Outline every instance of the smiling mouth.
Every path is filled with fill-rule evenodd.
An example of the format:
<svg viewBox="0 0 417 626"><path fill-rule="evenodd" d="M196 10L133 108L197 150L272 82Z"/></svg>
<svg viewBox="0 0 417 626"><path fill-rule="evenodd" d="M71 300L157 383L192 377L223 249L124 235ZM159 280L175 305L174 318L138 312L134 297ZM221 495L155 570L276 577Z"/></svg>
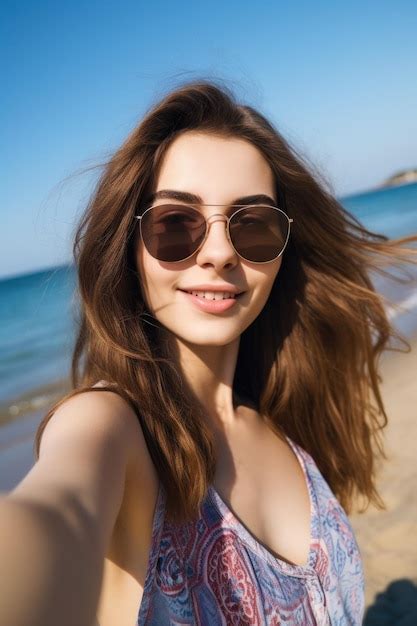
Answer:
<svg viewBox="0 0 417 626"><path fill-rule="evenodd" d="M227 292L210 292L194 291L190 291L179 289L181 291L190 295L192 295L211 302L221 301L226 300L237 299L246 292L241 292L238 294ZM218 294L222 297L213 296L214 293Z"/></svg>

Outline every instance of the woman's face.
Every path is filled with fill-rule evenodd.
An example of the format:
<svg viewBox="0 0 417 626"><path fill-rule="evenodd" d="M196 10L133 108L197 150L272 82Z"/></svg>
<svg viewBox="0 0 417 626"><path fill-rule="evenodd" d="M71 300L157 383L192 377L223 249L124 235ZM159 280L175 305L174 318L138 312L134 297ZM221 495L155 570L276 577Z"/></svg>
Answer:
<svg viewBox="0 0 417 626"><path fill-rule="evenodd" d="M191 344L221 346L234 341L257 317L265 305L282 261L282 255L275 260L264 264L251 263L238 256L227 238L226 224L223 220L210 220L210 229L203 246L188 260L170 263L160 261L151 256L139 237L137 251L137 268L141 278L142 288L148 309L162 325L181 340ZM228 205L236 203L236 199L257 194L270 196L269 204L276 206L275 186L272 171L261 153L251 143L235 138L222 138L194 131L189 131L176 138L170 146L161 165L155 191L172 190L193 193L201 198L201 205L194 204L206 218L215 214L230 215L233 210ZM215 313L201 310L183 290L203 284L212 285L229 284L244 292L228 310ZM179 200L157 199L154 204L179 204ZM205 204L221 204L224 206L202 206Z"/></svg>

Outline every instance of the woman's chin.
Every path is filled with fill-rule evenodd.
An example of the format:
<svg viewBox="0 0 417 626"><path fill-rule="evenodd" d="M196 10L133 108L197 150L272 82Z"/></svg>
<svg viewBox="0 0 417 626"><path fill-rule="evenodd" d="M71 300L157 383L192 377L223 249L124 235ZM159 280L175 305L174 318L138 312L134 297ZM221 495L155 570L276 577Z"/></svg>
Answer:
<svg viewBox="0 0 417 626"><path fill-rule="evenodd" d="M236 336L236 333L223 333L216 331L211 333L205 332L195 332L187 334L183 332L175 334L181 340L189 344L202 347L220 347L230 345L238 338L240 334Z"/></svg>

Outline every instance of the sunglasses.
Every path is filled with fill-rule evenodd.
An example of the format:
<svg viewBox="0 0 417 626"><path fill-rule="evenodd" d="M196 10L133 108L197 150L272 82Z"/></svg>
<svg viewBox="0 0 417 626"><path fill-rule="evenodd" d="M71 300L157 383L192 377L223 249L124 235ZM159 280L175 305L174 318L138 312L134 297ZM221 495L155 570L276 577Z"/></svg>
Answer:
<svg viewBox="0 0 417 626"><path fill-rule="evenodd" d="M192 206L172 203L151 206L141 215L133 216L140 221L140 235L147 250L154 258L166 262L179 262L190 258L200 249L206 239L212 218L226 222L227 236L236 253L242 258L253 263L266 263L277 259L284 251L290 235L290 225L293 221L286 213L277 207L266 205L245 205L234 212L230 217L220 214L213 215L206 219L199 210ZM202 205L206 206L225 206L223 205Z"/></svg>

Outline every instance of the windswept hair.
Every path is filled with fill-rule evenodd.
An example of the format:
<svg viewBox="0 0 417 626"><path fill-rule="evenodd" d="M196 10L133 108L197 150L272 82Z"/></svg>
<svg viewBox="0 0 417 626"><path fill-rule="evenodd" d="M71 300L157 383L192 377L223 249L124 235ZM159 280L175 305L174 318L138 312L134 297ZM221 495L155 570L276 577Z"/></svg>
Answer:
<svg viewBox="0 0 417 626"><path fill-rule="evenodd" d="M404 245L417 242L417 235L394 239L369 231L344 208L306 162L265 117L251 106L239 104L230 90L218 81L201 79L181 85L164 96L148 112L106 164L76 231L73 252L78 279L79 327L72 359L72 390L51 408L38 427L34 447L37 461L42 433L54 412L67 398L88 390L101 379L110 384L93 391L109 390L120 394L134 410L140 422L153 463L167 494L167 516L172 520L190 520L198 514L198 508L214 475L216 462L214 445L204 408L181 375L164 339L164 329L150 324L135 258L139 227L133 215L144 212L155 185L162 160L172 141L186 131L195 130L226 138L241 138L258 148L273 172L279 205L294 221L291 235L267 303L255 321L242 333L233 387L238 396L250 399L275 433L285 433L310 453L347 514L358 496L382 509L386 507L375 486L376 458L386 457L380 435L388 420L380 392L379 359L384 350L395 350L390 341L395 338L411 349L410 344L392 327L385 305L386 299L376 290L372 278L375 272L399 279L385 271L383 267L415 263L416 249Z"/></svg>

